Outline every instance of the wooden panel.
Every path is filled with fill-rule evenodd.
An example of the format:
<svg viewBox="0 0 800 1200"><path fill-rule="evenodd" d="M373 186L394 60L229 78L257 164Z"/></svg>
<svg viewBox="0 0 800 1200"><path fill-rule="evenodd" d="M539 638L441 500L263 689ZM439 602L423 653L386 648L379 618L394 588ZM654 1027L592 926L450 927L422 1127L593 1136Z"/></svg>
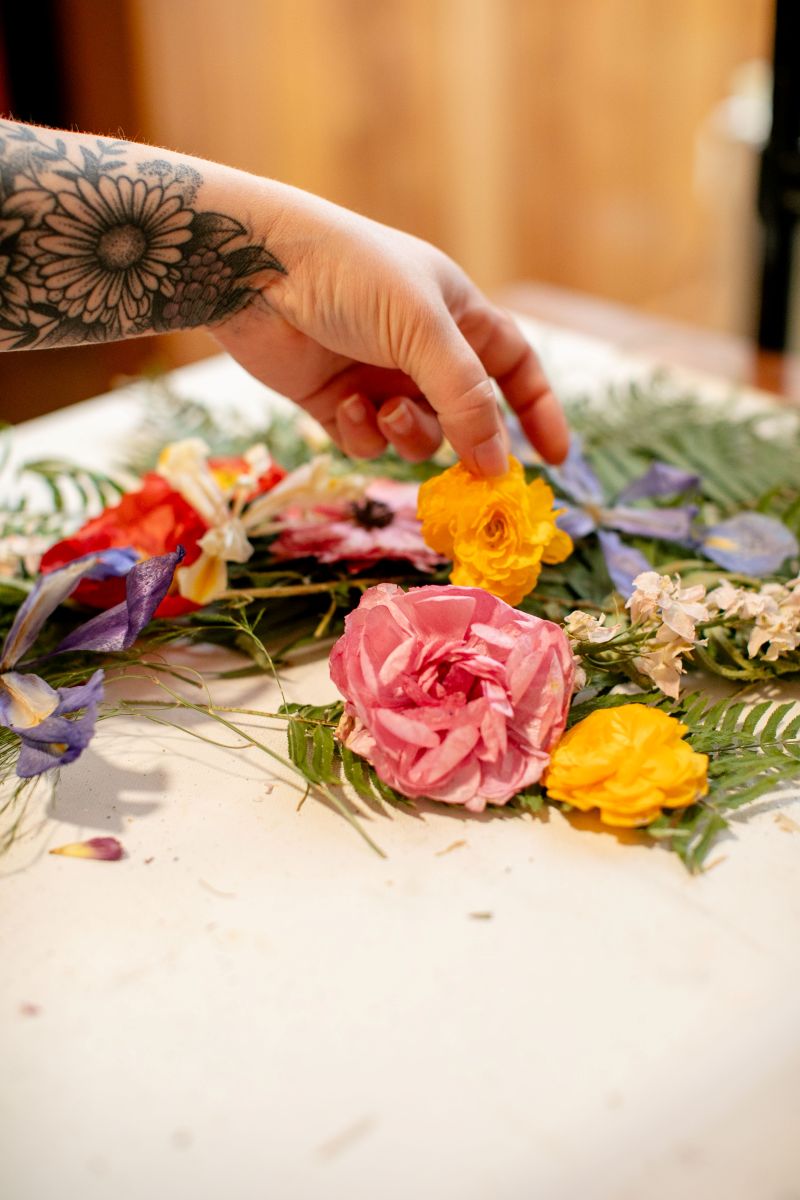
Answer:
<svg viewBox="0 0 800 1200"><path fill-rule="evenodd" d="M770 55L772 0L386 0L120 0L60 0L77 124L106 133L122 125L127 135L280 178L439 243L489 289L513 279L538 279L718 328L746 329L754 223L723 170L718 201L699 198L694 180L696 136L711 110L726 95L732 71L744 61ZM158 354L166 364L207 351L211 342L189 333L138 345L140 362ZM81 391L80 370L97 351L90 347L71 351L58 383L71 400ZM47 403L42 389L28 402L17 383L17 408ZM111 371L115 353L107 348L97 369ZM123 371L138 353L127 349L118 356ZM739 193L746 195L749 164L743 164ZM12 373L0 361L0 382Z"/></svg>
<svg viewBox="0 0 800 1200"><path fill-rule="evenodd" d="M708 222L693 188L695 141L701 122L726 91L734 66L769 51L771 0L552 0L235 0L223 10L217 0L127 0L135 39L143 128L154 139L282 178L439 242L488 286L513 277L531 276L645 305L695 280L703 271Z"/></svg>

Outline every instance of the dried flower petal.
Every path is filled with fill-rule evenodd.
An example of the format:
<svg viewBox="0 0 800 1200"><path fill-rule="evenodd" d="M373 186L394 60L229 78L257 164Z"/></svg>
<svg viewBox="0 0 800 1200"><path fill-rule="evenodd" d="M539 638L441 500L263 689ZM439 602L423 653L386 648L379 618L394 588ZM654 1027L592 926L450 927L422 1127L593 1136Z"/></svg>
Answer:
<svg viewBox="0 0 800 1200"><path fill-rule="evenodd" d="M701 481L698 475L661 461L654 461L646 472L626 487L617 497L616 503L625 505L639 499L660 497L678 494L698 487Z"/></svg>
<svg viewBox="0 0 800 1200"><path fill-rule="evenodd" d="M96 837L86 841L71 843L50 850L49 854L103 861L117 861L124 857L124 851L120 842L115 837Z"/></svg>
<svg viewBox="0 0 800 1200"><path fill-rule="evenodd" d="M552 745L563 732L572 689L573 665L568 640L559 626L513 609L484 590L442 585L414 588L407 593L388 583L366 590L357 609L345 619L345 632L331 652L331 678L346 700L345 717L337 734L353 752L367 757L383 780L409 797L424 796L479 812L488 804L505 804L514 794L538 780Z"/></svg>
<svg viewBox="0 0 800 1200"><path fill-rule="evenodd" d="M651 565L640 551L624 542L617 534L609 530L598 530L598 538L613 587L623 596L629 599L634 589L634 579L644 572L649 571Z"/></svg>
<svg viewBox="0 0 800 1200"><path fill-rule="evenodd" d="M741 513L705 530L699 547L705 555L728 571L757 576L763 576L776 572L787 559L795 557L800 550L794 534L781 521L760 513L747 512Z"/></svg>
<svg viewBox="0 0 800 1200"><path fill-rule="evenodd" d="M625 827L648 825L665 809L687 807L708 791L707 773L708 757L693 750L683 739L688 727L659 710L633 703L610 709L597 709L566 733L552 752L550 763L541 779L551 799L567 803L583 811L599 808L601 818L606 824Z"/></svg>
<svg viewBox="0 0 800 1200"><path fill-rule="evenodd" d="M560 563L572 553L572 540L555 524L557 515L552 491L541 478L527 484L520 462L510 457L508 473L498 478L477 479L460 463L424 483L419 492L419 514L423 524L422 533L427 544L453 561L452 581L454 585L483 588L512 605L518 604L535 586L543 563Z"/></svg>

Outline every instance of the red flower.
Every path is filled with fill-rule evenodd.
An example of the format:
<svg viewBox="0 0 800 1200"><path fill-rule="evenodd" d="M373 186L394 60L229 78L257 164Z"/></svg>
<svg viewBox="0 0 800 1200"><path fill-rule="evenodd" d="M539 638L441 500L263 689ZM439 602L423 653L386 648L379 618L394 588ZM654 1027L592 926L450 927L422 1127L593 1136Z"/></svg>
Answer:
<svg viewBox="0 0 800 1200"><path fill-rule="evenodd" d="M186 550L183 564L190 565L199 555L198 541L208 528L192 507L159 475L149 472L143 478L142 489L124 496L119 504L108 508L87 523L71 537L58 542L47 551L41 561L41 570L46 573L88 553L102 549L131 547L144 559L175 550L179 544ZM107 609L125 599L125 579L116 577L100 581L84 580L74 592L75 598L92 607ZM155 612L156 617L169 617L195 610L198 606L180 596L173 582L172 588Z"/></svg>
<svg viewBox="0 0 800 1200"><path fill-rule="evenodd" d="M208 530L208 524L186 500L159 474L152 472L143 476L141 488L124 496L118 505L108 508L87 523L72 536L57 543L46 552L41 561L41 570L46 573L85 554L102 549L132 547L142 559L174 551L179 544L186 550L182 566L191 566L200 555L199 541ZM102 581L83 580L75 592L74 597L89 606L105 609L120 603L125 597L125 579L110 578ZM253 469L244 457L227 456L209 459L208 464L224 496L232 492L237 480ZM170 592L156 609L156 617L172 617L196 610L200 606L180 595L177 584L173 582ZM270 461L268 469L260 476L247 501L272 488L286 474L282 468Z"/></svg>

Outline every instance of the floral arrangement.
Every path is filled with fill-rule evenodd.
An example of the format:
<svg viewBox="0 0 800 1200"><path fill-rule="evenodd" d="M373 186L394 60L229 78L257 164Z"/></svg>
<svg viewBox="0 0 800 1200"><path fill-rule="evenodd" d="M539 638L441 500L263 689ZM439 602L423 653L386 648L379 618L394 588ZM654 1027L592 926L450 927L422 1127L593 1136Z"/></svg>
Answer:
<svg viewBox="0 0 800 1200"><path fill-rule="evenodd" d="M634 389L600 411L578 403L570 415L579 431L566 464L556 470L511 456L505 477L477 480L458 463L414 467L386 457L364 474L278 423L248 444L229 445L206 413L172 400L174 425L200 424L203 437L164 438L162 411L158 452L132 488L65 463L31 463L22 469L45 480L56 502L46 513L25 503L9 506L0 535L0 771L5 791L0 808L12 834L31 782L79 758L102 714L190 708L236 730L224 711L192 702L171 682L163 648L178 640L217 641L249 656L255 669L274 673L298 645L333 639L329 672L343 699L327 706L287 705L266 716L285 723L289 765L372 842L359 819L358 807L429 802L462 806L466 812L540 813L548 805L592 817L595 828L629 828L676 851L690 869L699 869L733 812L800 777L800 715L792 703L751 697L759 681L800 676L800 449L757 417L738 422L687 397L665 404L656 384L648 395ZM162 701L107 700L104 681L144 666L169 695ZM113 860L123 852L113 839L92 839L57 852ZM730 694L712 704L702 689L702 673L722 679ZM70 488L79 505L60 502Z"/></svg>

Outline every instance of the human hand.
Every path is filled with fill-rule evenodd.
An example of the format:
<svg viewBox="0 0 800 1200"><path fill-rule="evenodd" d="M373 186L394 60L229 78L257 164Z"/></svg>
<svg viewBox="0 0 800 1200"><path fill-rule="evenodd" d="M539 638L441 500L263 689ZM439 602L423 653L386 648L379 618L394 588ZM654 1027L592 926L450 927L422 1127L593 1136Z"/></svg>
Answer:
<svg viewBox="0 0 800 1200"><path fill-rule="evenodd" d="M225 349L252 374L299 404L320 422L342 450L356 458L376 457L390 442L404 458L418 462L433 455L444 434L467 467L480 476L502 474L507 466L507 435L495 398L492 377L517 415L530 442L548 462L560 462L566 455L569 438L565 419L534 352L510 316L490 303L453 261L430 244L283 185L270 185L282 192L281 213L269 236L269 248L286 267L286 275L269 274L256 300L212 330Z"/></svg>

